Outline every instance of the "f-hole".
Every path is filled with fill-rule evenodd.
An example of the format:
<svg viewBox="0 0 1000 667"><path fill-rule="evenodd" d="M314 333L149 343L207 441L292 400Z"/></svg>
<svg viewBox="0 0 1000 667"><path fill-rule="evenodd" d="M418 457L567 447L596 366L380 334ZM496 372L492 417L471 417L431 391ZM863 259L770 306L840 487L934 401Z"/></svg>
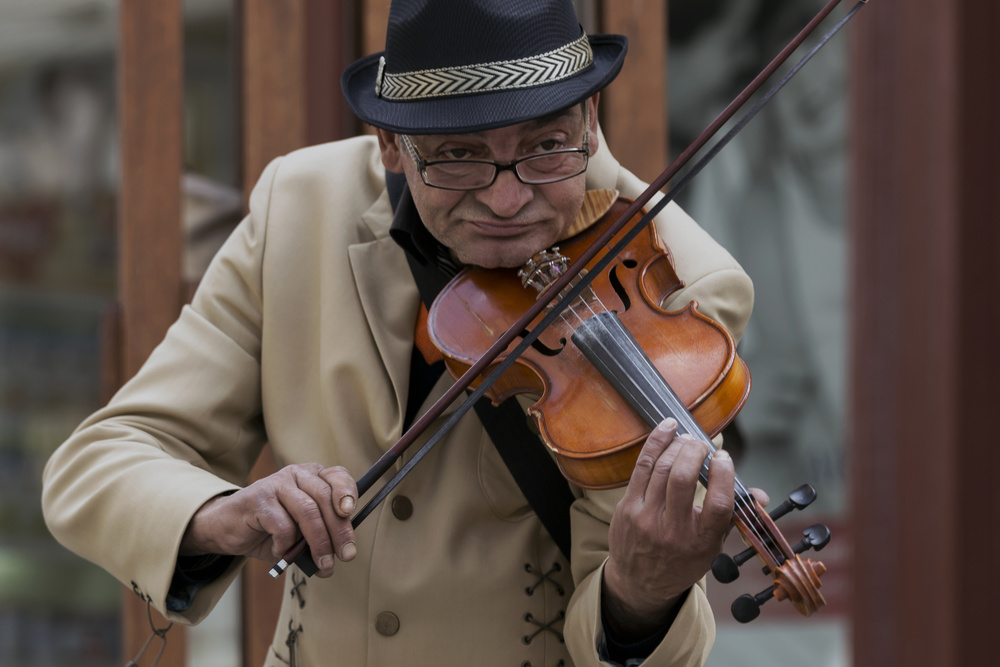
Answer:
<svg viewBox="0 0 1000 667"><path fill-rule="evenodd" d="M631 305L631 300L620 276L618 271L635 270L639 263L632 259L624 259L609 270L609 282L613 291L620 301L620 312L627 311ZM532 342L531 347L544 356L555 357L567 346L567 338L559 338L559 348L553 348L546 345L538 339ZM604 307L610 310L619 310L611 307L615 304L604 303ZM529 331L525 330L520 333L522 338L528 335Z"/></svg>
<svg viewBox="0 0 1000 667"><path fill-rule="evenodd" d="M624 259L613 267L609 272L609 281L613 290L621 302L621 312L627 311L631 305L631 300L619 274L620 269L634 270L638 266L638 262L632 259ZM604 304L609 310L613 310L609 304Z"/></svg>
<svg viewBox="0 0 1000 667"><path fill-rule="evenodd" d="M544 344L537 338L530 344L532 348L544 356L553 357L559 354L566 346L567 342L566 338L559 338L560 348L552 348ZM520 337L524 338L529 334L529 330L526 329L521 332Z"/></svg>

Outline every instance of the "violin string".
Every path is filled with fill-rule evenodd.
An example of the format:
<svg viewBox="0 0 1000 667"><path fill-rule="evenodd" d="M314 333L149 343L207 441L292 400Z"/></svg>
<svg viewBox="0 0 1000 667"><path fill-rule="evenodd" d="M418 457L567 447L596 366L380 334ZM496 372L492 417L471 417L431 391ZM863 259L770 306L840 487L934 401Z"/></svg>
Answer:
<svg viewBox="0 0 1000 667"><path fill-rule="evenodd" d="M611 312L589 286L585 293L591 298L589 299L582 294L559 315L570 330L576 330L585 321L576 308L580 305L603 330L609 340L613 340L620 346L617 352L635 362L642 360L644 355L632 336L625 336L623 341L612 333L603 322L596 318L598 312ZM656 396L671 406L675 417L688 433L704 440L709 446L710 454L714 455L717 449L708 436L692 417L686 407L681 404L671 392L664 389L658 392L657 385L666 385L662 377L655 368L649 369L646 363L636 363L640 370L647 369L643 373L646 384L652 389ZM737 476L735 486L737 492L734 497L735 512L742 518L746 526L769 551L772 541L764 536L770 532L761 524L751 503L748 499L753 497ZM571 312L578 322L576 326L567 318L567 312ZM615 359L620 358L605 348L608 358ZM770 556L780 563L781 556L772 551ZM643 397L648 401L650 397L643 392ZM590 304L598 304L598 311Z"/></svg>

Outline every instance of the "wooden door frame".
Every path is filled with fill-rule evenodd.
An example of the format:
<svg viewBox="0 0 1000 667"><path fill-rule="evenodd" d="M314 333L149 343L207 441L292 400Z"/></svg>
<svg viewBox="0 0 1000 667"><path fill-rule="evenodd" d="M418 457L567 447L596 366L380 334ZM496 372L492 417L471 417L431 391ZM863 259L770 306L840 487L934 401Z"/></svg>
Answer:
<svg viewBox="0 0 1000 667"><path fill-rule="evenodd" d="M855 667L989 664L994 654L992 624L1000 580L992 563L1000 545L1000 503L995 492L1000 453L993 438L992 390L1000 370L1000 299L995 268L1000 262L1000 222L995 211L996 157L1000 152L1000 98L994 78L1000 51L993 33L1000 27L1000 5L976 0L874 0L856 20L852 66L851 361L849 450L853 544L851 629Z"/></svg>

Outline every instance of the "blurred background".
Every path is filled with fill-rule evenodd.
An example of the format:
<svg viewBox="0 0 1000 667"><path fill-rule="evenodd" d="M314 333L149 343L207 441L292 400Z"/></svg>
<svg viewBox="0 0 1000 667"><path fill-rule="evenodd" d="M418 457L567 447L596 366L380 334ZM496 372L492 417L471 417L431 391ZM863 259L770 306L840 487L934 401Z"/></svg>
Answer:
<svg viewBox="0 0 1000 667"><path fill-rule="evenodd" d="M102 571L65 551L48 536L39 508L40 476L46 459L78 423L105 400L118 380L106 370L109 323L115 320L119 298L119 223L121 172L119 5L113 0L1 0L0 5L0 666L59 667L121 664L127 660L122 587ZM709 665L841 667L852 663L849 492L846 453L851 315L846 305L850 287L848 38L836 37L679 198L683 206L741 262L757 285L754 316L739 349L754 375L753 393L736 423L741 438L732 442L742 480L767 490L775 503L804 481L820 490L815 505L781 523L786 535L818 521L830 525L835 539L821 556L829 570L822 584L829 606L816 618L802 619L787 605L772 604L748 627L733 622L727 607L736 594L764 589L765 579L710 586L720 631ZM243 194L260 168L248 167L241 110L241 20L256 0L186 0L183 4L183 162L181 187L182 277L191 286L243 209ZM664 153L675 157L824 4L819 0L671 0L661 5L651 28L666 47L650 57L636 41L629 59L662 64L640 74L665 91L665 103L656 102ZM217 667L252 664L242 651L241 588L237 585L207 623L187 632L181 665ZM379 27L388 2L336 2L348 30L351 53L346 60L380 48ZM577 0L578 13L588 32L640 30L640 18L608 28L608 2ZM613 152L627 153L626 139L603 119ZM335 96L339 70L322 76ZM149 633L144 616L135 622L142 637Z"/></svg>
<svg viewBox="0 0 1000 667"><path fill-rule="evenodd" d="M116 304L116 215L119 183L119 129L117 121L117 80L118 6L114 0L3 0L0 4L0 665L15 667L105 666L124 663L121 646L121 585L104 572L61 548L47 533L40 510L40 476L47 457L79 422L102 403L102 321ZM243 199L238 188L231 4L226 0L197 0L184 3L184 214L190 251L185 254L185 274L195 277L207 259L216 226L230 224L240 213ZM223 662L211 657L213 646L208 641L192 665L239 664L231 644ZM235 614L229 611L228 631L235 632Z"/></svg>

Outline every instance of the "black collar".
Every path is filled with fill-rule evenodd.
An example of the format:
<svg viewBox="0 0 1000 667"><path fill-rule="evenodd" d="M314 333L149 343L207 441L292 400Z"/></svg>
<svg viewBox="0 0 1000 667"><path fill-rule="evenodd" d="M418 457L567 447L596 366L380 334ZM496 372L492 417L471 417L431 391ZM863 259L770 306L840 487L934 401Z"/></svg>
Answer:
<svg viewBox="0 0 1000 667"><path fill-rule="evenodd" d="M394 216L389 232L391 237L404 251L420 292L423 301L428 308L440 291L457 273L459 268L452 259L448 248L439 242L425 227L416 208L403 175L386 171L388 192L394 211Z"/></svg>
<svg viewBox="0 0 1000 667"><path fill-rule="evenodd" d="M394 212L394 216L389 232L392 239L412 258L422 266L432 265L449 278L457 274L459 268L451 257L450 251L431 234L424 225L416 208L403 175L387 172L387 187Z"/></svg>

